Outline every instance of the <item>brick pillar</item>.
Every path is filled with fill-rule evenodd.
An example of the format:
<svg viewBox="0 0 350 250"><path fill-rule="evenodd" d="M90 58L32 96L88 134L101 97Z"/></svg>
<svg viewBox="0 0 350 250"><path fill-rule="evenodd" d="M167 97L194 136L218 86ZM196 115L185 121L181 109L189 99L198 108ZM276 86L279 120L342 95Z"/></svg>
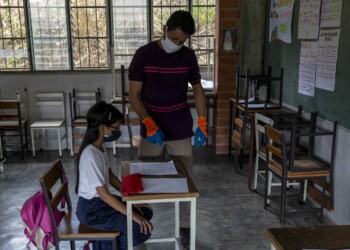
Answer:
<svg viewBox="0 0 350 250"><path fill-rule="evenodd" d="M221 47L223 39L223 30L230 28L239 28L240 9L239 0L216 0L216 35L216 67L216 88L217 98L216 117L214 117L215 123L215 153L220 154L228 152L229 134L229 121L230 103L229 98L234 96L235 90L235 78L237 67L239 62L238 53L236 52L221 52Z"/></svg>

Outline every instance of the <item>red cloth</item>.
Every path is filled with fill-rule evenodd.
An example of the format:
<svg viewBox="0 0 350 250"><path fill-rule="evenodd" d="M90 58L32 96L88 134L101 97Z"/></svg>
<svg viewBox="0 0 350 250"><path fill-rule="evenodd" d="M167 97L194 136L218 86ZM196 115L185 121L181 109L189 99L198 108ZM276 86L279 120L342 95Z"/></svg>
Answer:
<svg viewBox="0 0 350 250"><path fill-rule="evenodd" d="M122 193L123 195L136 194L141 192L144 191L141 178L141 174L137 173L135 174L133 174L122 177Z"/></svg>

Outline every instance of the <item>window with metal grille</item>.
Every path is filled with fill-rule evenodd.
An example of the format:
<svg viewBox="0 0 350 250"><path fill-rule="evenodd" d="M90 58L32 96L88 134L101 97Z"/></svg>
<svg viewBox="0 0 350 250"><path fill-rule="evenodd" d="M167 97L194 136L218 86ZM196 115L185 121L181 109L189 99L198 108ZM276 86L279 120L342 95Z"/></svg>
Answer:
<svg viewBox="0 0 350 250"><path fill-rule="evenodd" d="M192 15L195 21L196 27L196 32L191 38L191 46L195 51L198 61L199 65L214 65L214 53L215 21L215 0L194 0L192 6Z"/></svg>
<svg viewBox="0 0 350 250"><path fill-rule="evenodd" d="M109 63L107 31L107 8L105 0L71 0L71 24L72 30L73 62L73 69L94 69L109 68Z"/></svg>
<svg viewBox="0 0 350 250"><path fill-rule="evenodd" d="M115 0L111 1L99 0L0 0L0 70L57 70L110 69L110 62L118 69L122 63L127 68L136 50L149 42L160 38L163 32L163 26L173 11L182 9L191 11L196 23L196 33L192 35L186 44L194 49L201 67L205 66L213 72L214 56L214 40L215 0ZM31 47L29 52L27 39L29 39ZM108 47L113 44L111 53ZM109 36L114 40L109 42Z"/></svg>
<svg viewBox="0 0 350 250"><path fill-rule="evenodd" d="M67 70L70 68L69 57L67 27L67 18L65 1L59 0L29 0L30 20L31 35L33 55L33 68L37 70Z"/></svg>
<svg viewBox="0 0 350 250"><path fill-rule="evenodd" d="M27 37L25 23L25 10L23 4L23 0L0 0L0 70L12 71L15 70L29 70L28 49Z"/></svg>
<svg viewBox="0 0 350 250"><path fill-rule="evenodd" d="M136 50L140 47L148 42L148 28L148 5L147 0L113 0L113 26L115 65L116 68L120 68L120 65L124 65L128 67L133 56Z"/></svg>

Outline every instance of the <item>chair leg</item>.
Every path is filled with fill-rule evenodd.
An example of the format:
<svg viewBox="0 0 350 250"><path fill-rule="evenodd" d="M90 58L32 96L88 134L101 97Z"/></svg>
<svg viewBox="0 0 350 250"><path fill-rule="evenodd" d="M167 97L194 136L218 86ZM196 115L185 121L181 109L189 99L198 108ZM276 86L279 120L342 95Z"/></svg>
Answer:
<svg viewBox="0 0 350 250"><path fill-rule="evenodd" d="M75 250L75 242L74 241L70 241L70 244L71 250Z"/></svg>
<svg viewBox="0 0 350 250"><path fill-rule="evenodd" d="M113 141L113 154L115 157L116 153L116 143L117 142Z"/></svg>
<svg viewBox="0 0 350 250"><path fill-rule="evenodd" d="M25 155L24 150L24 146L23 133L23 129L21 126L19 130L20 138L21 153L21 155L22 153L21 158L24 159L24 153Z"/></svg>
<svg viewBox="0 0 350 250"><path fill-rule="evenodd" d="M57 129L58 136L59 150L59 156L62 157L62 144L61 139L60 128Z"/></svg>
<svg viewBox="0 0 350 250"><path fill-rule="evenodd" d="M74 128L72 128L71 131L71 147L70 145L71 151L71 157L75 156L74 155L74 144L75 146L74 137Z"/></svg>
<svg viewBox="0 0 350 250"><path fill-rule="evenodd" d="M307 189L308 183L307 178L305 181L304 179L304 183L303 198L303 202L306 202L307 194Z"/></svg>
<svg viewBox="0 0 350 250"><path fill-rule="evenodd" d="M117 238L114 238L112 242L112 250L117 250Z"/></svg>
<svg viewBox="0 0 350 250"><path fill-rule="evenodd" d="M265 181L265 186L264 201L264 208L267 209L268 203L268 180L267 176L269 175L269 171L267 167L265 175L266 176Z"/></svg>
<svg viewBox="0 0 350 250"><path fill-rule="evenodd" d="M28 144L29 146L28 141L28 133L29 135L28 130L28 126L24 126L25 138L25 149L27 153L28 151Z"/></svg>
<svg viewBox="0 0 350 250"><path fill-rule="evenodd" d="M259 156L260 155L256 154L255 162L254 177L253 186L253 190L256 190L257 188L258 177L258 173L259 167L258 168L259 162Z"/></svg>
<svg viewBox="0 0 350 250"><path fill-rule="evenodd" d="M285 220L286 206L286 191L287 181L283 176L281 179L281 193L280 216L280 223L283 224L284 224Z"/></svg>
<svg viewBox="0 0 350 250"><path fill-rule="evenodd" d="M32 153L33 157L36 157L35 152L35 143L34 130L35 129L31 128L31 135L32 149Z"/></svg>
<svg viewBox="0 0 350 250"><path fill-rule="evenodd" d="M267 176L264 177L267 179L268 186L267 189L267 193L268 197L271 196L271 192L272 184L273 173L269 171ZM268 198L267 202L268 206L270 204L270 200Z"/></svg>
<svg viewBox="0 0 350 250"><path fill-rule="evenodd" d="M323 213L326 200L326 189L327 177L324 177L323 180L322 196L321 205L320 218L320 222L323 223Z"/></svg>

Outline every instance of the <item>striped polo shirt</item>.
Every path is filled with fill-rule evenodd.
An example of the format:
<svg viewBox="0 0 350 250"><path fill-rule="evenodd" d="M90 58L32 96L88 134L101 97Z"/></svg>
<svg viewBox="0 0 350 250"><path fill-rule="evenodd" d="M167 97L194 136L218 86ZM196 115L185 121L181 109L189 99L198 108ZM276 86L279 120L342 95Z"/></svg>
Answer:
<svg viewBox="0 0 350 250"><path fill-rule="evenodd" d="M166 141L179 140L191 137L193 133L192 129L193 121L187 101L188 82L193 85L200 84L201 77L199 71L198 63L193 50L184 46L177 52L169 54L159 47L157 40L138 49L135 54L129 68L129 80L143 82L143 87L141 93L141 99L149 114L152 117L163 132ZM141 136L146 137L145 127L141 126Z"/></svg>

